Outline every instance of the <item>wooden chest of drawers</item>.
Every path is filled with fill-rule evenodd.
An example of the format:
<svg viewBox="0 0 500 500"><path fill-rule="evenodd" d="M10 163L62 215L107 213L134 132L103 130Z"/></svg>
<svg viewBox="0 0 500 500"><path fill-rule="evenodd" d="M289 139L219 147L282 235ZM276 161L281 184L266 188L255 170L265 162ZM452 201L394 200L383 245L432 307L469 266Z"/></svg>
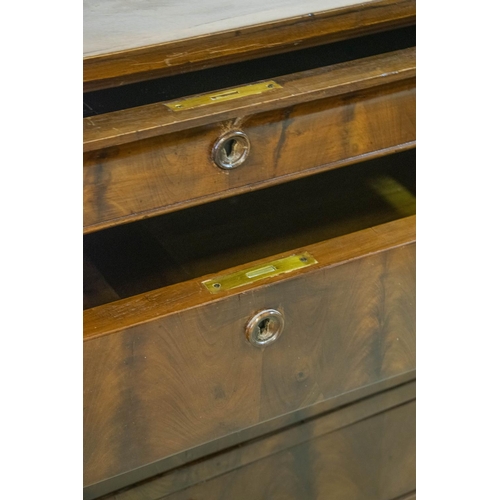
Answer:
<svg viewBox="0 0 500 500"><path fill-rule="evenodd" d="M414 1L380 1L349 5L322 12L287 15L262 23L172 40L88 55L85 60L84 176L84 488L86 498L146 499L173 498L414 498L415 300L415 96Z"/></svg>

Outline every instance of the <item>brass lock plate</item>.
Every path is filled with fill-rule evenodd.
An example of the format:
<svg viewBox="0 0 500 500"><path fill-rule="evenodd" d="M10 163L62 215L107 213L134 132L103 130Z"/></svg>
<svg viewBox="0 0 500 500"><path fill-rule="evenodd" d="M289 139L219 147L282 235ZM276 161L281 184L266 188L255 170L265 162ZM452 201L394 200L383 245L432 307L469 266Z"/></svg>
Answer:
<svg viewBox="0 0 500 500"><path fill-rule="evenodd" d="M291 272L317 263L317 260L307 252L296 254L256 266L251 267L237 272L203 281L202 284L207 288L210 293L214 294L232 289L258 281L262 279L272 277L277 275Z"/></svg>
<svg viewBox="0 0 500 500"><path fill-rule="evenodd" d="M272 80L267 81L244 86L206 94L199 96L191 97L164 104L170 109L176 112L231 100L251 95L256 95L276 89L282 88L282 86Z"/></svg>

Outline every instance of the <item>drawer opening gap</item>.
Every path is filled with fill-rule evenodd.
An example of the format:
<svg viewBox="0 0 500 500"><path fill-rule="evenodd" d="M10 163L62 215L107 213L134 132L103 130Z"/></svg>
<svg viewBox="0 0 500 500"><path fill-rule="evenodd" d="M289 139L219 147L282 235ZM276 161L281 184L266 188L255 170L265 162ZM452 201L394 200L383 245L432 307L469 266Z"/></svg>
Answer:
<svg viewBox="0 0 500 500"><path fill-rule="evenodd" d="M413 215L416 210L415 149L399 153L314 175L290 182L167 214L126 224L85 235L84 240L84 308L92 307L210 274L223 275L226 269L278 255L294 254L296 250L304 251L309 245ZM254 277L273 273L271 258L269 264L249 270Z"/></svg>
<svg viewBox="0 0 500 500"><path fill-rule="evenodd" d="M416 46L416 32L415 25L314 47L227 65L120 86L112 88L84 93L83 98L83 118L120 110L166 101L175 100L189 96L211 92L226 88L234 87L304 71L412 47ZM215 102L228 94L225 91L211 99Z"/></svg>

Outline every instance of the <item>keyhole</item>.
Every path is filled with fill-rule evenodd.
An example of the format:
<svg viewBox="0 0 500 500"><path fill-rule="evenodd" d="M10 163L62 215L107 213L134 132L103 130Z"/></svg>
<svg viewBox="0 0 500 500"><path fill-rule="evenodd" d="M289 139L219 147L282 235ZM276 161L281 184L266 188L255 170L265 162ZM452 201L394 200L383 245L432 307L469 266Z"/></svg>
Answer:
<svg viewBox="0 0 500 500"><path fill-rule="evenodd" d="M249 153L250 145L248 138L242 131L230 131L219 138L213 147L212 156L213 160L218 167L225 169L231 169L239 166L245 161Z"/></svg>
<svg viewBox="0 0 500 500"><path fill-rule="evenodd" d="M283 331L284 323L284 318L282 313L274 309L264 309L255 314L249 321L246 326L245 331L246 337L249 342L255 346L260 347L266 346L276 341Z"/></svg>
<svg viewBox="0 0 500 500"><path fill-rule="evenodd" d="M237 142L235 139L229 139L224 143L223 148L225 154L228 160L231 161L235 158L232 157L234 156L236 151L235 150Z"/></svg>
<svg viewBox="0 0 500 500"><path fill-rule="evenodd" d="M270 320L271 319L267 318L263 320L258 324L259 332L257 336L259 341L263 341L266 340L273 335L273 331L272 333L269 328L270 322Z"/></svg>

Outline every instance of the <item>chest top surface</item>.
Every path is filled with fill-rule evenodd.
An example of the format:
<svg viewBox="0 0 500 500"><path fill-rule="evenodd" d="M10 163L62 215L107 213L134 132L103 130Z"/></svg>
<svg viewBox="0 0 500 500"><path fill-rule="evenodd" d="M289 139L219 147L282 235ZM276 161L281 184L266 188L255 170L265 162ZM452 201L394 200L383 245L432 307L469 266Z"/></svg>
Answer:
<svg viewBox="0 0 500 500"><path fill-rule="evenodd" d="M312 0L305 2L294 0L254 0L250 2L242 0L223 0L187 2L183 0L84 0L84 34L83 45L84 57L131 49L229 30L335 9L352 5L372 2L364 0Z"/></svg>
<svg viewBox="0 0 500 500"><path fill-rule="evenodd" d="M205 2L182 2L178 0L84 0L83 75L84 92L114 87L147 80L250 60L354 38L414 24L416 16L416 0L312 0L305 2L286 0L244 2L240 0L216 0Z"/></svg>

